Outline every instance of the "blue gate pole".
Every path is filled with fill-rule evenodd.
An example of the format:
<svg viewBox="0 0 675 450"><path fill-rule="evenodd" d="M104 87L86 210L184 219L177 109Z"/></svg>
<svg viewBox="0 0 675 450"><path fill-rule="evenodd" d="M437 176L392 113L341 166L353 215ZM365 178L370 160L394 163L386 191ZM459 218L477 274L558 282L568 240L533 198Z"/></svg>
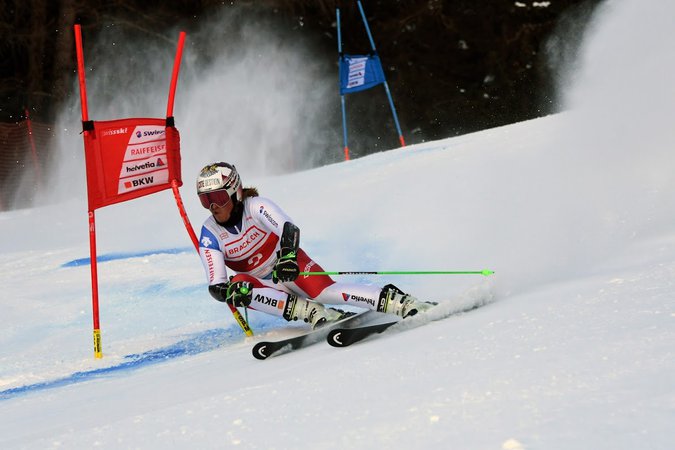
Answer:
<svg viewBox="0 0 675 450"><path fill-rule="evenodd" d="M405 143L398 119L395 107L393 101L388 84L385 76L384 85L385 91L389 102L395 124L398 134L401 145L403 148L405 145ZM357 0L358 7L371 45L372 50L375 54L377 53L375 45L367 20L360 0ZM339 18L338 20L338 29L339 27Z"/></svg>
<svg viewBox="0 0 675 450"><path fill-rule="evenodd" d="M338 49L338 54L339 58L338 62L339 72L339 79L338 81L340 92L343 90L341 85L342 81L342 67L341 60L343 56L342 53L341 30L340 21L340 12L339 8L336 9L337 25ZM343 136L344 150L345 160L349 160L348 138L347 133L346 111L345 102L345 95L341 93L340 95L341 99L341 105L343 128Z"/></svg>

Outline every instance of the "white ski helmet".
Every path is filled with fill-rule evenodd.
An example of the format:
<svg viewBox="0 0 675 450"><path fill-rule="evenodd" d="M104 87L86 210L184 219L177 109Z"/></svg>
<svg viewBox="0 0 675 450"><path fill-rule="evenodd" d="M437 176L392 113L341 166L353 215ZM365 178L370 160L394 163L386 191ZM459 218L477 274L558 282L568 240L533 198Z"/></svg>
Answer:
<svg viewBox="0 0 675 450"><path fill-rule="evenodd" d="M243 195L243 190L240 177L234 165L223 162L218 162L207 165L203 168L198 175L196 185L198 195L203 206L208 209L213 204L223 206L230 201L242 201Z"/></svg>

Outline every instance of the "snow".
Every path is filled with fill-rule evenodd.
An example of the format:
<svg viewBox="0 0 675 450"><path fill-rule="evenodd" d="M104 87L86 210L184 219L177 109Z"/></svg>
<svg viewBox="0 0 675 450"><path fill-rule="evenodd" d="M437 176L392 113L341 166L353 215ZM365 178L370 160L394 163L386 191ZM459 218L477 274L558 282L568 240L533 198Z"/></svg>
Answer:
<svg viewBox="0 0 675 450"><path fill-rule="evenodd" d="M352 277L366 283L392 282L422 298L438 301L446 314L480 304L477 309L429 322L417 317L405 331L391 332L342 350L323 344L261 362L251 356L251 346L262 337L287 336L303 326L251 312L254 338L245 338L225 307L207 296L203 271L168 192L97 211L98 252L107 259L99 264L103 359L93 359L88 265L76 263L89 254L84 180L70 174L69 182L81 184L68 199L0 214L0 284L2 288L0 331L0 448L455 448L479 449L672 448L675 413L675 262L673 126L675 90L653 77L674 70L671 25L665 26L674 8L660 1L647 10L634 1L607 2L586 36L580 72L568 78L565 113L437 142L431 142L293 174L268 176L242 170L245 184L253 184L280 204L301 227L303 247L327 270L495 270L495 275ZM196 138L182 128L185 187L181 190L191 219L199 226L205 214L192 194L192 173L211 158L187 143Z"/></svg>

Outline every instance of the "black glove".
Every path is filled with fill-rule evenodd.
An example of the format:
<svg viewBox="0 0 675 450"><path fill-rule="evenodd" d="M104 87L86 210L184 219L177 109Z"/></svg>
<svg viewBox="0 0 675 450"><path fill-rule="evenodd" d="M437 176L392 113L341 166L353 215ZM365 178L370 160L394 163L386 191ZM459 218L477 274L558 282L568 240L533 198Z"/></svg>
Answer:
<svg viewBox="0 0 675 450"><path fill-rule="evenodd" d="M272 273L272 280L275 284L279 281L284 282L291 282L297 279L299 275L299 267L297 263L297 255L294 249L283 248L277 252L277 260Z"/></svg>
<svg viewBox="0 0 675 450"><path fill-rule="evenodd" d="M225 302L236 307L248 307L252 300L252 283L244 281L237 281L239 282L229 283L225 296Z"/></svg>

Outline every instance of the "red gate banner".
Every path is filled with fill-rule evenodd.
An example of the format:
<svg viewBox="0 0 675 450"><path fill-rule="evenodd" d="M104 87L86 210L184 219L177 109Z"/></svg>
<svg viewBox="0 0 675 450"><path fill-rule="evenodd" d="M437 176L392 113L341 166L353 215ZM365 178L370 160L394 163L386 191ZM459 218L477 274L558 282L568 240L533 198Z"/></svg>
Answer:
<svg viewBox="0 0 675 450"><path fill-rule="evenodd" d="M85 152L89 211L109 205L134 199L170 188L173 180L182 186L180 162L180 140L178 130L174 127L166 127L166 119L144 118L132 118L108 121L93 121L93 130L85 134Z"/></svg>

